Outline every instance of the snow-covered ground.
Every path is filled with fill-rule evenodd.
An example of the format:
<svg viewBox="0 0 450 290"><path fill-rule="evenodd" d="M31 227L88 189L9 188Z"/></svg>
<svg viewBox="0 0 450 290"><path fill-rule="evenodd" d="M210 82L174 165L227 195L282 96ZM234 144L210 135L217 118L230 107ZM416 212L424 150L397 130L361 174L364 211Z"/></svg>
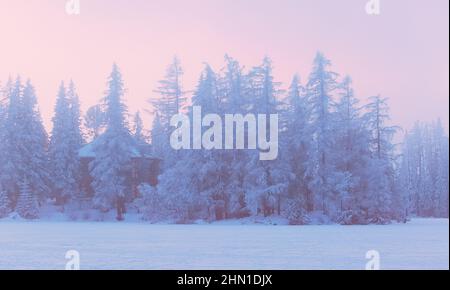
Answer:
<svg viewBox="0 0 450 290"><path fill-rule="evenodd" d="M92 223L0 221L0 269L64 269L67 261L64 256L68 250L76 250L80 253L82 269L364 269L367 262L366 251L375 250L380 252L381 269L449 269L449 221L445 219L416 219L407 224L397 224L385 226L284 226L220 224L216 225L152 225L140 223Z"/></svg>

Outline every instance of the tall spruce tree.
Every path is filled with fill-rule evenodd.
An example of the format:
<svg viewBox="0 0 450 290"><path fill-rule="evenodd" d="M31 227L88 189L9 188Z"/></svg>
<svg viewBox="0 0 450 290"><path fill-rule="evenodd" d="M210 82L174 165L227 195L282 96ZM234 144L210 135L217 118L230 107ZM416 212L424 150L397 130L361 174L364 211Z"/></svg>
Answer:
<svg viewBox="0 0 450 290"><path fill-rule="evenodd" d="M306 88L307 92L307 99L310 112L310 121L312 141L312 149L310 152L308 168L308 175L310 178L309 187L313 194L314 198L314 210L322 210L324 214L329 214L329 206L328 201L334 199L336 186L340 178L336 176L331 159L331 153L333 146L333 124L330 110L333 103L333 95L338 86L337 79L339 75L329 69L331 63L320 51L315 57L312 71L310 74Z"/></svg>
<svg viewBox="0 0 450 290"><path fill-rule="evenodd" d="M161 143L162 146L155 147L155 155L163 160L163 170L173 165L176 160L177 153L170 147L169 137L171 128L170 125L170 121L173 116L181 112L186 102L185 92L182 85L182 77L184 73L180 61L177 57L174 57L173 62L168 66L164 80L159 81L159 85L155 92L158 95L148 101L153 107L158 115L159 131L154 134L154 138L159 138L157 142Z"/></svg>
<svg viewBox="0 0 450 290"><path fill-rule="evenodd" d="M245 169L248 172L245 178L249 193L247 197L249 205L254 214L260 212L266 215L281 214L281 205L282 197L286 192L288 181L287 168L280 158L269 161L261 161L259 152L253 151L249 153L249 161ZM251 97L249 112L256 114L265 114L268 121L269 115L278 113L280 104L279 96L283 92L279 89L280 83L274 81L273 70L273 65L270 58L265 57L261 65L253 68L249 74L249 84L248 91ZM266 134L271 131L267 120L266 125ZM261 136L262 139L268 136Z"/></svg>
<svg viewBox="0 0 450 290"><path fill-rule="evenodd" d="M4 118L2 137L3 142L1 144L2 149L0 153L2 161L0 165L2 170L0 176L3 187L11 199L14 206L18 198L19 186L19 181L21 178L22 167L23 167L21 154L18 149L18 144L20 143L21 129L21 100L23 87L19 76L13 84L11 80L9 90L5 92L5 95L7 100L6 115Z"/></svg>
<svg viewBox="0 0 450 290"><path fill-rule="evenodd" d="M117 219L122 221L125 210L126 197L130 197L131 191L127 177L130 173L131 158L137 154L134 140L129 130L125 117L127 110L126 106L123 102L124 88L122 76L118 67L114 64L113 68L108 80L108 89L104 99L104 103L106 118L106 132L96 140L94 148L95 154L95 158L90 165L91 174L93 178L93 187L95 192L94 201L95 206L102 211L107 211L115 207L117 210Z"/></svg>
<svg viewBox="0 0 450 290"><path fill-rule="evenodd" d="M286 108L283 112L283 116L282 120L285 124L285 128L281 132L282 145L281 149L283 162L289 165L290 171L292 175L289 179L288 195L291 200L288 209L287 215L292 223L305 223L305 212L311 212L314 207L314 202L312 193L308 186L307 165L310 149L311 151L311 135L308 122L309 118L305 88L300 83L299 76L294 76L289 89L285 104ZM288 152L288 154L283 154L283 152Z"/></svg>
<svg viewBox="0 0 450 290"><path fill-rule="evenodd" d="M220 160L221 152L212 150L191 150L179 155L178 161L160 177L162 194L168 196L168 210L174 217L183 221L187 221L200 218L221 219L225 211L225 196L224 187L226 183L225 177L222 170ZM219 104L217 101L217 78L215 73L208 64L202 73L196 90L192 100L193 105L201 107L202 113L207 114L217 113L219 109ZM192 108L189 114L193 114Z"/></svg>
<svg viewBox="0 0 450 290"><path fill-rule="evenodd" d="M381 98L379 95L369 98L369 102L365 107L367 111L365 115L365 121L370 133L370 146L372 158L371 165L371 173L368 179L368 187L365 193L364 199L365 209L368 213L368 217L371 223L385 223L395 218L400 219L405 213L404 206L401 201L401 197L395 188L396 182L395 162L396 157L392 140L397 127L391 126L387 124L390 119L389 111L389 107L387 103L387 98Z"/></svg>
<svg viewBox="0 0 450 290"><path fill-rule="evenodd" d="M2 187L0 184L0 218L6 217L11 211L11 205L10 200L8 196L6 191L2 189Z"/></svg>
<svg viewBox="0 0 450 290"><path fill-rule="evenodd" d="M445 133L439 120L430 124L417 122L412 130L407 133L404 140L402 154L400 170L401 186L405 193L404 202L409 214L424 217L448 217L448 192L449 169L448 138Z"/></svg>
<svg viewBox="0 0 450 290"><path fill-rule="evenodd" d="M54 196L58 204L63 205L80 194L80 169L78 152L83 144L83 140L80 127L80 113L78 97L76 93L74 85L72 81L67 92L63 83L61 84L58 95L55 110L55 114L53 120L53 129L51 135L49 150L49 155L52 166L52 177L54 189Z"/></svg>
<svg viewBox="0 0 450 290"><path fill-rule="evenodd" d="M341 174L340 192L337 201L337 210L341 215L337 221L345 224L366 223L364 215L361 211L361 204L364 193L367 188L365 182L371 174L368 169L371 163L370 140L369 132L364 124L358 99L354 95L351 78L348 75L339 85L339 101L335 104L334 125L334 144L331 157L336 172Z"/></svg>
<svg viewBox="0 0 450 290"><path fill-rule="evenodd" d="M144 130L143 123L139 110L134 116L134 122L133 135L137 143L141 145L146 144L146 137L144 133Z"/></svg>
<svg viewBox="0 0 450 290"><path fill-rule="evenodd" d="M47 154L48 138L41 119L33 86L29 80L24 87L19 77L15 83L8 92L8 98L9 102L7 110L7 114L4 125L3 136L4 138L3 149L1 182L11 199L12 205L16 204L19 196L21 180L26 179L32 195L36 195L36 199L43 200L49 192L48 158Z"/></svg>
<svg viewBox="0 0 450 290"><path fill-rule="evenodd" d="M20 139L21 143L17 146L21 156L23 165L22 179L26 179L32 193L38 195L38 199L42 200L49 195L50 189L49 161L47 152L48 148L48 135L44 127L40 113L37 106L37 101L34 88L29 80L23 90L21 117L22 119Z"/></svg>

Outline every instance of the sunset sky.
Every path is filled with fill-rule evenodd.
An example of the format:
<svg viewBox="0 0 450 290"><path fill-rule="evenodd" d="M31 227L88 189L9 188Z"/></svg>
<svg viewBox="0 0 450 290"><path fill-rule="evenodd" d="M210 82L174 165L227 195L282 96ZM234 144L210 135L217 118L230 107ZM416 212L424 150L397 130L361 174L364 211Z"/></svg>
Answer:
<svg viewBox="0 0 450 290"><path fill-rule="evenodd" d="M303 82L307 79L315 53L320 49L333 63L333 69L343 75L352 75L357 96L362 99L378 93L390 98L393 122L406 128L411 127L415 120L427 121L441 117L447 128L449 120L449 55L448 0L381 0L381 15L369 16L365 11L366 0L109 0L81 0L81 12L79 16L68 15L65 10L66 0L0 0L0 80L3 85L9 77L19 75L31 79L37 90L40 108L47 126L49 127L59 83L71 79L75 80L84 110L99 101L105 90L106 77L115 61L122 70L127 90L126 100L131 112L150 108L145 100L156 96L153 92L175 54L181 59L185 72L184 83L186 91L194 89L204 63L208 61L217 71L221 68L224 54L232 56L248 68L258 64L266 54L274 60L276 78L287 86L293 74L299 73ZM146 128L150 127L151 116L146 116Z"/></svg>

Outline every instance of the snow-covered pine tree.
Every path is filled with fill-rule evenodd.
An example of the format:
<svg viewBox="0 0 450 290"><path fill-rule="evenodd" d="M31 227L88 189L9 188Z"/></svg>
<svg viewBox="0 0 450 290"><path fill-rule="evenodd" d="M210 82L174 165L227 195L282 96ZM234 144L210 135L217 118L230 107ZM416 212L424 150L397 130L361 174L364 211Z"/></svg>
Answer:
<svg viewBox="0 0 450 290"><path fill-rule="evenodd" d="M144 130L143 123L139 110L134 116L134 122L133 135L138 145L139 144L145 144L147 143L145 133L144 135Z"/></svg>
<svg viewBox="0 0 450 290"><path fill-rule="evenodd" d="M258 151L253 151L249 153L249 161L246 167L246 185L249 192L247 196L249 205L254 214L261 212L266 216L274 214L281 214L281 209L282 197L286 192L288 181L287 168L280 159L269 161L261 161ZM265 57L262 64L252 69L249 75L249 87L247 91L251 97L250 112L256 114L265 114L268 119L270 114L275 114L279 112L280 101L278 97L283 92L279 89L280 83L274 81L272 61L267 57ZM269 127L269 122L267 122L266 132L270 132Z"/></svg>
<svg viewBox="0 0 450 290"><path fill-rule="evenodd" d="M227 113L245 113L248 105L249 100L246 96L246 89L247 78L244 74L242 66L240 65L238 61L227 55L225 57L225 66L222 70L223 75L218 77L218 81L219 93L224 106Z"/></svg>
<svg viewBox="0 0 450 290"><path fill-rule="evenodd" d="M70 131L69 138L71 141L70 151L69 156L70 162L68 162L68 170L71 176L70 181L71 186L70 186L75 194L72 198L76 198L81 196L81 179L82 179L80 170L81 166L79 156L79 151L85 143L85 137L82 130L82 125L81 109L79 97L77 93L75 83L71 80L67 89L67 97L69 105L69 118L70 116L69 131Z"/></svg>
<svg viewBox="0 0 450 290"><path fill-rule="evenodd" d="M80 118L78 97L77 97L74 85L72 81L67 93L63 83L61 84L58 95L55 110L55 114L53 120L53 128L50 141L49 150L49 155L52 167L52 178L54 189L54 197L56 198L57 204L62 205L66 204L70 200L80 194L80 170L78 152L83 143L80 126Z"/></svg>
<svg viewBox="0 0 450 290"><path fill-rule="evenodd" d="M225 185L226 198L227 202L226 211L226 217L233 218L242 218L250 215L250 211L247 207L246 197L247 193L244 182L245 180L245 167L248 162L249 154L244 150L227 150L221 154L221 159L222 170L227 171L229 175L228 180ZM244 115L248 113L249 105L249 101L246 95L247 87L247 77L238 61L227 55L225 57L225 64L221 74L217 76L218 90L218 98L221 103L221 112L228 114L240 114ZM248 136L248 127L244 131L244 136Z"/></svg>
<svg viewBox="0 0 450 290"><path fill-rule="evenodd" d="M19 138L19 143L16 149L20 153L22 166L21 179L25 178L33 194L37 195L39 201L47 197L50 191L50 181L48 156L47 152L48 146L48 136L43 124L41 116L37 106L37 101L34 88L28 80L23 90L23 95L21 101L21 120Z"/></svg>
<svg viewBox="0 0 450 290"><path fill-rule="evenodd" d="M440 119L433 123L433 140L434 146L433 152L434 157L432 162L435 166L430 167L436 170L434 175L436 203L435 216L440 217L449 218L449 139L444 130Z"/></svg>
<svg viewBox="0 0 450 290"><path fill-rule="evenodd" d="M402 185L407 197L407 208L411 214L418 216L426 216L431 207L431 199L427 184L430 180L426 165L427 164L425 152L426 142L427 138L425 132L428 130L424 129L429 125L416 122L411 131L407 132L403 145L401 169L401 177Z"/></svg>
<svg viewBox="0 0 450 290"><path fill-rule="evenodd" d="M2 189L1 184L0 186L0 218L6 217L11 211L11 203L6 191Z"/></svg>
<svg viewBox="0 0 450 290"><path fill-rule="evenodd" d="M67 92L67 97L69 105L70 125L70 133L71 131L70 138L73 143L73 148L78 151L85 142L82 130L81 129L81 125L82 121L81 116L81 109L79 97L76 91L75 83L71 80L68 87Z"/></svg>
<svg viewBox="0 0 450 290"><path fill-rule="evenodd" d="M246 92L251 100L250 110L255 113L262 113L267 114L276 113L280 102L277 98L282 92L279 88L281 84L274 81L272 60L266 56L263 60L261 65L255 67L249 72L248 79L248 86Z"/></svg>
<svg viewBox="0 0 450 290"><path fill-rule="evenodd" d="M183 70L180 62L178 58L174 57L173 61L167 69L166 74L164 79L159 82L159 86L155 92L159 94L161 97L154 100L150 100L154 107L160 112L163 124L169 125L170 120L172 116L179 113L182 109L186 102L185 93L183 90L182 83Z"/></svg>
<svg viewBox="0 0 450 290"><path fill-rule="evenodd" d="M7 111L8 105L7 107L8 96L9 98L8 89L8 85L5 86L7 87L2 87L0 83L0 140L6 140L6 127ZM6 148L4 148L5 143L4 142L0 142L0 188L2 187L3 173L2 175L3 170L4 158ZM11 79L9 82L9 87L11 87Z"/></svg>
<svg viewBox="0 0 450 290"><path fill-rule="evenodd" d="M23 88L19 76L14 83L10 79L8 89L5 93L5 96L7 100L6 114L2 128L2 138L0 156L1 161L0 165L1 167L0 182L3 186L3 188L11 198L12 204L15 205L18 195L19 187L18 180L20 180L22 163L21 154L17 149L17 145L20 141L19 134L21 131L19 126L21 122L21 97Z"/></svg>
<svg viewBox="0 0 450 290"><path fill-rule="evenodd" d="M153 153L156 156L161 158L164 154L163 155L164 150L167 150L166 145L167 147L167 140L171 140L168 138L170 138L168 133L163 127L161 123L161 120L158 112L155 112L155 115L153 120L151 132L150 131L151 137L151 141Z"/></svg>
<svg viewBox="0 0 450 290"><path fill-rule="evenodd" d="M370 175L369 169L371 160L370 143L369 145L370 137L369 132L364 124L359 105L359 101L355 96L353 91L351 78L347 75L339 86L339 101L335 104L334 123L334 147L332 151L331 159L337 173L341 174L342 180L337 201L337 210L341 215L338 220L340 223L351 224L366 223L364 214L361 210L361 204L366 188L365 184Z"/></svg>
<svg viewBox="0 0 450 290"><path fill-rule="evenodd" d="M366 122L366 125L370 132L370 146L372 158L371 163L367 189L365 191L365 195L363 199L364 208L370 223L386 223L394 219L403 219L405 214L404 205L402 201L401 196L396 190L396 179L394 146L392 142L393 136L398 127L388 126L387 122L390 118L389 113L389 107L387 103L387 98L381 98L380 96L370 97L369 102L365 107L367 111L364 117Z"/></svg>
<svg viewBox="0 0 450 290"><path fill-rule="evenodd" d="M431 130L430 125L424 124L422 128L421 135L420 147L421 151L419 172L418 186L419 190L418 191L421 196L420 201L421 214L425 216L432 216L434 209L434 203L435 198L434 193L432 171L429 165L434 166L434 164L430 164L432 155L432 145Z"/></svg>
<svg viewBox="0 0 450 290"><path fill-rule="evenodd" d="M70 195L62 192L66 189L66 181L65 177L66 165L66 159L70 140L67 138L69 127L68 125L69 109L68 101L66 95L66 89L63 82L61 83L58 92L53 120L53 126L50 139L49 148L49 156L52 168L51 176L54 189L54 197L56 198L57 204L64 204Z"/></svg>
<svg viewBox="0 0 450 290"><path fill-rule="evenodd" d="M333 104L333 94L338 86L337 79L339 75L329 69L331 63L320 51L315 57L312 71L310 74L306 89L308 105L310 112L310 124L312 140L312 146L310 152L308 166L308 177L310 178L309 187L313 194L314 198L314 210L321 210L324 214L329 215L331 210L329 201L336 199L336 190L342 180L340 175L336 173L331 160L334 138L332 114L330 109Z"/></svg>
<svg viewBox="0 0 450 290"><path fill-rule="evenodd" d="M413 177L414 171L414 165L415 161L414 157L414 153L412 149L412 143L411 132L407 131L406 130L402 146L401 162L399 169L399 184L403 189L403 193L405 210L406 216L410 216L413 211L415 210L415 206L413 198L414 192Z"/></svg>
<svg viewBox="0 0 450 290"><path fill-rule="evenodd" d="M136 154L133 148L136 148L134 140L128 128L125 117L127 109L122 99L124 92L124 87L121 72L115 63L108 80L108 89L104 101L106 120L106 132L96 140L94 151L96 156L90 165L91 174L93 178L93 186L95 193L93 202L97 208L104 212L116 207L117 211L117 219L122 221L125 210L125 201L131 194L131 190L127 179L130 169L132 156Z"/></svg>
<svg viewBox="0 0 450 290"><path fill-rule="evenodd" d="M310 148L311 135L308 122L309 116L305 91L301 84L297 74L292 80L285 103L285 108L282 114L282 122L285 123L285 129L281 131L281 148L283 161L289 166L291 177L289 178L288 195L290 200L287 210L287 215L291 223L300 224L306 223L305 216L306 212L313 212L314 204L312 193L308 186L307 165Z"/></svg>
<svg viewBox="0 0 450 290"><path fill-rule="evenodd" d="M5 121L7 116L7 107L8 93L9 89L11 86L11 80L9 80L9 81L5 87L2 86L0 82L0 133L3 131L1 131L4 126Z"/></svg>
<svg viewBox="0 0 450 290"><path fill-rule="evenodd" d="M38 218L38 198L43 198L48 190L47 159L46 153L47 143L47 135L41 121L40 114L36 107L36 99L33 87L29 81L24 88L19 77L14 84L10 81L7 93L8 101L7 115L5 119L2 136L3 140L2 157L2 173L1 175L3 187L2 193L12 198L8 206L15 206L17 211L25 218ZM26 182L21 182L21 180L26 180Z"/></svg>
<svg viewBox="0 0 450 290"><path fill-rule="evenodd" d="M200 218L207 219L220 219L224 218L225 211L225 196L224 187L226 183L226 177L221 174L227 173L221 170L220 156L223 152L211 150L190 150L179 155L178 161L171 168L164 172L160 178L160 186L162 195L168 196L168 208L174 218L184 222ZM200 106L203 114L217 113L220 107L217 101L217 76L208 64L202 73L196 90L192 100L193 106Z"/></svg>
<svg viewBox="0 0 450 290"><path fill-rule="evenodd" d="M159 221L168 217L163 215L166 213L163 210L163 198L158 192L156 188L148 184L141 184L138 189L139 191L140 197L135 200L134 203L142 219L146 221Z"/></svg>
<svg viewBox="0 0 450 290"><path fill-rule="evenodd" d="M230 152L218 150L204 150L197 152L193 152L188 157L193 166L199 166L201 174L197 175L195 186L200 194L197 201L205 203L207 211L207 218L211 220L217 220L229 218L235 209L235 204L231 205L231 202L235 202L233 195L237 193L233 187L231 177L233 173L227 162ZM201 77L195 93L192 99L193 106L202 107L202 114L222 114L226 111L225 98L226 90L221 91L220 85L221 79L219 74L215 73L209 65L206 65L205 69ZM204 128L204 133L208 128Z"/></svg>
<svg viewBox="0 0 450 290"><path fill-rule="evenodd" d="M33 85L28 81L24 88L19 77L11 88L8 93L9 105L8 103L7 116L4 125L4 132L2 172L1 176L3 187L11 198L13 205L16 204L20 187L19 181L26 178L33 193L37 195L42 200L49 191L49 182L47 153L48 139L38 110Z"/></svg>
<svg viewBox="0 0 450 290"><path fill-rule="evenodd" d="M388 99L386 98L382 98L378 95L369 98L369 103L364 107L368 111L365 115L367 125L370 130L371 128L371 146L372 152L374 156L380 159L387 159L392 158L392 154L394 147L392 143L392 139L393 135L397 130L398 128L394 126L389 126L386 124L390 119L389 111L389 107L387 103Z"/></svg>
<svg viewBox="0 0 450 290"><path fill-rule="evenodd" d="M26 179L20 183L20 191L18 199L16 208L16 212L24 219L35 219L39 218L39 212L38 199L36 195L32 190L27 180Z"/></svg>
<svg viewBox="0 0 450 290"><path fill-rule="evenodd" d="M412 215L427 217L448 217L448 171L449 165L448 142L448 138L445 134L439 120L430 124L417 122L412 130L406 134L403 145L402 160L400 169L401 181L401 186L406 192L405 200Z"/></svg>
<svg viewBox="0 0 450 290"><path fill-rule="evenodd" d="M158 114L159 132L152 133L154 143L158 141L162 145L155 148L155 155L163 160L162 169L164 170L175 163L177 154L170 146L170 140L169 138L171 129L170 124L170 119L175 115L181 112L186 103L186 99L182 84L183 69L182 69L180 61L177 57L174 57L173 62L168 66L164 80L159 81L159 85L155 92L158 96L149 100L155 111L155 115ZM161 151L156 151L159 147ZM159 140L155 141L157 137Z"/></svg>

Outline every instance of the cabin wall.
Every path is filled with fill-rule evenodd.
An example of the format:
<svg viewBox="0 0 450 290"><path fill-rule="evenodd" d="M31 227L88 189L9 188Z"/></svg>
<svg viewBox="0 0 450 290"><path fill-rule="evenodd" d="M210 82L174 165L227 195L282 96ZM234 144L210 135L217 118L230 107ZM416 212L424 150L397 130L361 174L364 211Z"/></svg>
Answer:
<svg viewBox="0 0 450 290"><path fill-rule="evenodd" d="M132 160L132 169L125 177L127 181L129 188L130 193L134 198L138 195L137 188L140 184L145 183L155 186L158 184L158 177L160 173L160 162L158 159L142 158L136 158ZM81 168L82 191L86 197L94 197L94 191L92 187L93 178L90 174L89 163L95 159L93 158L81 158L80 162Z"/></svg>

